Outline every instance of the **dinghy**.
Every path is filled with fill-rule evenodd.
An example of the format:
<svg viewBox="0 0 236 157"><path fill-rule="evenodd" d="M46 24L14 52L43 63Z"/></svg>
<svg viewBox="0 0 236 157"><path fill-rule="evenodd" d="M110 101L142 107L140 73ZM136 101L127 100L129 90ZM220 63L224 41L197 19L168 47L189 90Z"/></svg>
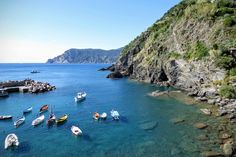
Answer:
<svg viewBox="0 0 236 157"><path fill-rule="evenodd" d="M93 119L98 120L100 116L98 112L94 112L93 117Z"/></svg>
<svg viewBox="0 0 236 157"><path fill-rule="evenodd" d="M2 115L1 117L0 115L0 120L3 120L12 119L12 116L10 115Z"/></svg>
<svg viewBox="0 0 236 157"><path fill-rule="evenodd" d="M81 135L82 135L82 133L81 129L76 126L72 126L71 129L72 133L76 135L76 136Z"/></svg>
<svg viewBox="0 0 236 157"><path fill-rule="evenodd" d="M105 120L107 117L107 113L103 112L100 116L101 119Z"/></svg>
<svg viewBox="0 0 236 157"><path fill-rule="evenodd" d="M38 125L44 121L45 117L43 114L42 116L41 116L36 119L32 121L32 125L34 126Z"/></svg>
<svg viewBox="0 0 236 157"><path fill-rule="evenodd" d="M69 115L65 114L63 116L56 120L56 122L58 125L63 123L67 120L68 116Z"/></svg>
<svg viewBox="0 0 236 157"><path fill-rule="evenodd" d="M55 122L56 118L56 116L52 113L51 113L48 120L47 121L47 125L51 125Z"/></svg>
<svg viewBox="0 0 236 157"><path fill-rule="evenodd" d="M119 120L119 115L118 111L112 110L111 113L112 118L115 120Z"/></svg>
<svg viewBox="0 0 236 157"><path fill-rule="evenodd" d="M23 111L23 114L26 114L32 112L32 109L34 108L30 107L26 109Z"/></svg>
<svg viewBox="0 0 236 157"><path fill-rule="evenodd" d="M80 92L76 94L78 95L74 98L76 102L79 102L85 99L87 95L85 92Z"/></svg>
<svg viewBox="0 0 236 157"><path fill-rule="evenodd" d="M14 126L17 127L18 127L25 122L25 117L24 116L22 117L16 121L14 122Z"/></svg>
<svg viewBox="0 0 236 157"><path fill-rule="evenodd" d="M40 109L40 114L48 110L48 105L43 105Z"/></svg>
<svg viewBox="0 0 236 157"><path fill-rule="evenodd" d="M19 144L18 137L14 134L11 134L7 135L7 136L5 140L5 149L6 149L11 146L18 146Z"/></svg>

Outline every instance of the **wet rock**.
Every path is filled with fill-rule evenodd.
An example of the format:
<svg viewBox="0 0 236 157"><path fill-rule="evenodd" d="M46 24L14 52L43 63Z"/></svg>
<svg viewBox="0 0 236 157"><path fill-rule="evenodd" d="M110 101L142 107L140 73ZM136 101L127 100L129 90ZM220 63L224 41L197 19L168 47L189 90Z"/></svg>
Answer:
<svg viewBox="0 0 236 157"><path fill-rule="evenodd" d="M123 78L123 75L118 71L111 73L106 77L109 78L114 79Z"/></svg>
<svg viewBox="0 0 236 157"><path fill-rule="evenodd" d="M154 121L148 121L150 122L146 122L139 125L140 128L147 131L149 130L153 130L154 129L158 126L158 122Z"/></svg>
<svg viewBox="0 0 236 157"><path fill-rule="evenodd" d="M233 152L233 145L232 141L227 141L223 146L223 151L226 156L231 156Z"/></svg>
<svg viewBox="0 0 236 157"><path fill-rule="evenodd" d="M161 91L157 90L148 94L149 95L155 97L161 96L169 93L166 91Z"/></svg>
<svg viewBox="0 0 236 157"><path fill-rule="evenodd" d="M203 123L197 123L193 126L199 129L204 129L208 127L209 126Z"/></svg>
<svg viewBox="0 0 236 157"><path fill-rule="evenodd" d="M209 99L208 98L207 103L212 105L215 104L216 100L214 99Z"/></svg>
<svg viewBox="0 0 236 157"><path fill-rule="evenodd" d="M222 157L222 154L217 152L211 151L204 151L203 153L202 151L202 156L207 157Z"/></svg>
<svg viewBox="0 0 236 157"><path fill-rule="evenodd" d="M231 135L227 133L224 133L219 137L224 140L225 139L231 138Z"/></svg>
<svg viewBox="0 0 236 157"><path fill-rule="evenodd" d="M208 135L203 134L196 137L196 139L200 141L205 141L209 139Z"/></svg>
<svg viewBox="0 0 236 157"><path fill-rule="evenodd" d="M207 115L211 115L211 111L208 109L200 109L203 114Z"/></svg>

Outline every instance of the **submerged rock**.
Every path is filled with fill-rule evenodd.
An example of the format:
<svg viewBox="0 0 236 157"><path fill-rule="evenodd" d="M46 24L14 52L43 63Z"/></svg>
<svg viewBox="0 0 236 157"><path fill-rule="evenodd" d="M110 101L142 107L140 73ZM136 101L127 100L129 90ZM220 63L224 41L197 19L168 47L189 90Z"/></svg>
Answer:
<svg viewBox="0 0 236 157"><path fill-rule="evenodd" d="M203 153L202 151L202 156L207 157L220 157L224 156L220 153L212 151L204 151Z"/></svg>
<svg viewBox="0 0 236 157"><path fill-rule="evenodd" d="M139 125L140 128L144 130L148 130L146 131L151 130L152 130L156 128L158 126L158 122L154 121L148 121L150 122L146 122Z"/></svg>
<svg viewBox="0 0 236 157"><path fill-rule="evenodd" d="M209 126L203 123L197 123L193 126L199 129L204 129L208 127Z"/></svg>
<svg viewBox="0 0 236 157"><path fill-rule="evenodd" d="M185 122L185 120L181 118L175 118L171 120L172 123L177 124Z"/></svg>
<svg viewBox="0 0 236 157"><path fill-rule="evenodd" d="M203 134L196 137L196 139L200 141L205 141L209 139L208 135Z"/></svg>

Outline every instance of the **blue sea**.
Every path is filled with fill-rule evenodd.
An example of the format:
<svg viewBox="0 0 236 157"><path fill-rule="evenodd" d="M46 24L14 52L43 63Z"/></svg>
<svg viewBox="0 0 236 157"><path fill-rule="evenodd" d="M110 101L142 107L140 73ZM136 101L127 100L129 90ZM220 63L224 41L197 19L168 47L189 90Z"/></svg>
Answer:
<svg viewBox="0 0 236 157"><path fill-rule="evenodd" d="M197 136L208 133L208 130L199 130L193 127L194 123L199 122L213 123L214 119L201 114L197 105L187 105L183 102L173 97L152 98L146 94L155 90L165 90L165 88L154 85L136 82L128 79L113 80L105 78L109 72L98 71L98 69L109 66L106 64L0 64L0 81L15 80L21 80L29 78L39 81L46 82L56 86L56 90L50 92L38 94L22 93L11 93L8 98L0 99L0 115L10 114L14 116L13 120L5 121L0 121L0 157L72 157L76 156L85 157L171 157L194 157L200 156L201 152L209 147L211 143L207 141L200 141L196 140ZM64 114L70 115L67 121L64 125L48 127L45 122L34 128L30 123L38 116L39 108L45 104L49 104L58 118ZM5 137L10 133L14 133L18 136L20 143L19 147L6 150L4 148L4 143ZM33 112L27 115L25 123L16 129L13 125L13 121L22 115L22 111L33 105ZM93 112L107 112L109 116L106 121L96 121L92 119ZM77 104L74 100L74 96L81 90L86 91L87 97L85 101ZM72 125L78 125L83 132L83 135L77 137L72 134L70 129ZM110 111L113 109L117 110L121 116L119 121L113 121L110 116ZM184 123L174 124L172 120L177 118L185 119ZM212 145L210 149L215 151L219 149L218 145ZM37 70L41 73L33 74L29 73L33 70ZM50 112L43 113L47 119Z"/></svg>

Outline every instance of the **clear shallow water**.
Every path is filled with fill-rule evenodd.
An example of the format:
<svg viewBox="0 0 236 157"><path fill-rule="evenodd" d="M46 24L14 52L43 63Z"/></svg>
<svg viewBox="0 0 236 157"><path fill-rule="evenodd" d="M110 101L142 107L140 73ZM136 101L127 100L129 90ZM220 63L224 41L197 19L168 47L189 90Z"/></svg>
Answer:
<svg viewBox="0 0 236 157"><path fill-rule="evenodd" d="M105 78L108 72L98 72L97 70L108 65L58 65L36 64L0 64L0 81L11 80L19 80L27 78L31 78L40 81L47 81L58 88L54 91L37 95L31 94L23 94L19 93L11 94L9 98L4 99L0 99L0 115L5 114L13 114L14 120L21 115L23 110L30 106L33 106L33 112L26 116L26 123L15 130L13 125L13 121L0 121L0 157L13 157L17 156L22 157L33 156L37 157L66 156L72 156L89 157L93 156L100 157L116 157L120 156L125 157L131 157L151 156L160 157L177 156L181 157L188 156L200 156L200 151L204 149L209 143L196 141L195 137L204 132L196 129L191 125L198 121L205 121L210 118L204 116L198 111L196 106L189 106L169 97L160 99L148 97L146 93L159 89L164 89L153 85L139 83L125 79L119 80L111 80ZM59 127L55 126L48 128L46 122L35 128L31 126L31 121L37 117L39 108L44 104L48 104L52 105L57 116L63 115L64 113L69 114L69 118L67 122ZM105 121L94 121L91 114L96 111L109 113L111 109L115 109L119 111L121 118L118 122L112 121L110 117ZM20 146L15 149L4 150L4 140L8 133L16 133L20 141ZM78 104L74 102L74 95L81 89L85 90L88 95L86 100ZM76 137L72 135L70 127L78 124L84 133L82 137ZM144 130L142 126L149 122L153 123L157 122L157 128L150 130ZM178 117L183 118L188 122L176 125L171 120ZM33 70L38 70L42 73L34 74L29 74ZM48 118L48 113L45 113L46 119Z"/></svg>

